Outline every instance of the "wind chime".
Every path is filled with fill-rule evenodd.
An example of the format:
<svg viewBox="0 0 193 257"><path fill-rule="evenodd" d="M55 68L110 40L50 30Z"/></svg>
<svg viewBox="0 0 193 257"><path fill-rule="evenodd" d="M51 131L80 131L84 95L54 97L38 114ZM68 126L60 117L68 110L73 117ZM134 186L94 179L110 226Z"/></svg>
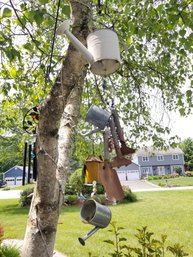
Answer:
<svg viewBox="0 0 193 257"><path fill-rule="evenodd" d="M39 111L37 106L36 106L28 110L23 119L23 128L26 132L34 137L36 134L36 128L39 121ZM31 158L33 161L33 167L32 165L33 171L33 178L36 182L37 174L37 163L36 148L36 144L34 141L33 145L29 144L28 165L28 172L29 173L30 173L31 162ZM24 186L25 182L25 175L26 163L27 147L28 143L26 142L25 141L24 150L24 156L23 175L23 179L22 183ZM30 174L28 174L28 183L30 182L29 179L29 175Z"/></svg>
<svg viewBox="0 0 193 257"><path fill-rule="evenodd" d="M110 113L103 109L96 106L92 106L89 110L86 116L86 121L90 123L99 128L103 132L104 146L104 163L103 168L99 170L99 176L101 181L110 200L114 199L116 200L120 200L124 198L124 193L117 174L115 168L117 168L131 164L131 160L126 158L125 155L129 155L134 154L135 150L127 146L124 137L123 131L120 124L118 114L114 108L111 113ZM116 156L110 161L110 150L112 149L112 145L115 150Z"/></svg>
<svg viewBox="0 0 193 257"><path fill-rule="evenodd" d="M109 200L119 200L124 198L124 193L121 186L117 173L113 168L125 165L128 165L132 162L124 156L127 155L132 154L135 150L126 146L122 130L120 125L118 116L116 111L114 110L110 113L94 105L87 113L86 120L97 127L99 130L103 131L104 145L104 161L100 160L97 158L86 159L84 171L87 183L93 182L93 180L102 183L108 196ZM120 57L119 42L117 35L113 30L105 28L98 29L89 34L86 41L87 43L87 48L69 31L70 21L66 20L60 25L56 32L57 35L65 34L70 40L76 49L80 52L90 65L91 72L97 75L106 76L115 72L120 67L121 59ZM95 228L84 237L78 239L83 246L86 239L96 232L100 228L104 228L109 224L111 217L110 211L107 209L104 210L103 206L97 203L92 201L86 201L81 210L81 218L83 221L96 226ZM116 151L116 157L110 161L109 146L110 139Z"/></svg>

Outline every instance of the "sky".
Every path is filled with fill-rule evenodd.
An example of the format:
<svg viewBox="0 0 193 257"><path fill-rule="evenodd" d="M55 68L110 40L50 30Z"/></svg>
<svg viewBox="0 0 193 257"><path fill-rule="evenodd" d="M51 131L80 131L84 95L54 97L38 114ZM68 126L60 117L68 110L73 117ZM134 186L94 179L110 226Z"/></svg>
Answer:
<svg viewBox="0 0 193 257"><path fill-rule="evenodd" d="M171 128L173 133L177 135L183 140L189 137L193 138L193 115L191 115L188 117L181 117L179 116L181 115L177 114L172 117Z"/></svg>

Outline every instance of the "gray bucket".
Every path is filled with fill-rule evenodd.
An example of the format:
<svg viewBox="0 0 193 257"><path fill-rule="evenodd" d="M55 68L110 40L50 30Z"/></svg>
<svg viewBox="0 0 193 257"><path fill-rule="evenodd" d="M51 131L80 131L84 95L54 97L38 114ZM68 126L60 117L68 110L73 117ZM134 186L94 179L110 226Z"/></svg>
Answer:
<svg viewBox="0 0 193 257"><path fill-rule="evenodd" d="M94 200L92 199L85 201L83 207L82 205L81 214L80 212L81 219L84 223L88 223L95 226L99 228L104 228L108 226L111 220L111 212L109 208L100 204Z"/></svg>
<svg viewBox="0 0 193 257"><path fill-rule="evenodd" d="M87 113L85 120L90 123L94 125L100 129L102 130L107 126L109 119L111 115L112 114L108 112L99 107L94 105L94 106L91 107Z"/></svg>

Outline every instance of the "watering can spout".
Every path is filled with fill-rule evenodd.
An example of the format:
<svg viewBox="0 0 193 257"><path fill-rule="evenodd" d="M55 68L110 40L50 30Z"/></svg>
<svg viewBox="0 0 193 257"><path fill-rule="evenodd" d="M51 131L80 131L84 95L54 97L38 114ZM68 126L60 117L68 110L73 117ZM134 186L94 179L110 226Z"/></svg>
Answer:
<svg viewBox="0 0 193 257"><path fill-rule="evenodd" d="M70 20L66 20L60 25L56 32L57 35L60 35L65 34L69 39L77 50L81 52L85 59L91 64L94 62L94 57L92 55L84 45L69 31L70 24Z"/></svg>

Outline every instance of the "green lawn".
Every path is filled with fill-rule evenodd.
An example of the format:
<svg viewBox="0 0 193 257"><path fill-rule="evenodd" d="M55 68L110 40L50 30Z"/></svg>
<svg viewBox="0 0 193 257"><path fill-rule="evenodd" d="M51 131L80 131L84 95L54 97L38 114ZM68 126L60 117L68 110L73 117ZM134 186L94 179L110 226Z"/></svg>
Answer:
<svg viewBox="0 0 193 257"><path fill-rule="evenodd" d="M124 204L110 207L112 211L112 221L116 221L118 226L126 228L120 232L123 236L128 238L128 243L133 246L136 245L136 239L133 235L136 234L136 229L144 226L148 226L148 230L154 232L157 238L159 239L161 234L168 234L167 244L180 243L184 245L184 249L191 255L188 256L193 256L193 223L192 219L193 207L193 190L181 191L146 192L136 193L138 197L139 201L131 204ZM108 228L102 229L86 241L86 246L81 246L76 238L83 236L89 232L92 227L81 222L79 217L80 215L80 208L75 206L71 207L64 207L60 216L56 241L56 248L70 257L87 257L89 252L98 257L107 256L112 247L104 243L103 240L108 239L113 239L113 235L109 233ZM18 207L18 200L0 200L0 224L3 225L6 232L5 236L8 238L15 238L22 239L24 235L26 222L27 220L28 209ZM168 253L167 257L170 257Z"/></svg>
<svg viewBox="0 0 193 257"><path fill-rule="evenodd" d="M163 179L153 180L149 180L149 182L150 182L157 185L164 186L172 186L170 187L179 186L193 186L193 177L179 177L177 178Z"/></svg>

